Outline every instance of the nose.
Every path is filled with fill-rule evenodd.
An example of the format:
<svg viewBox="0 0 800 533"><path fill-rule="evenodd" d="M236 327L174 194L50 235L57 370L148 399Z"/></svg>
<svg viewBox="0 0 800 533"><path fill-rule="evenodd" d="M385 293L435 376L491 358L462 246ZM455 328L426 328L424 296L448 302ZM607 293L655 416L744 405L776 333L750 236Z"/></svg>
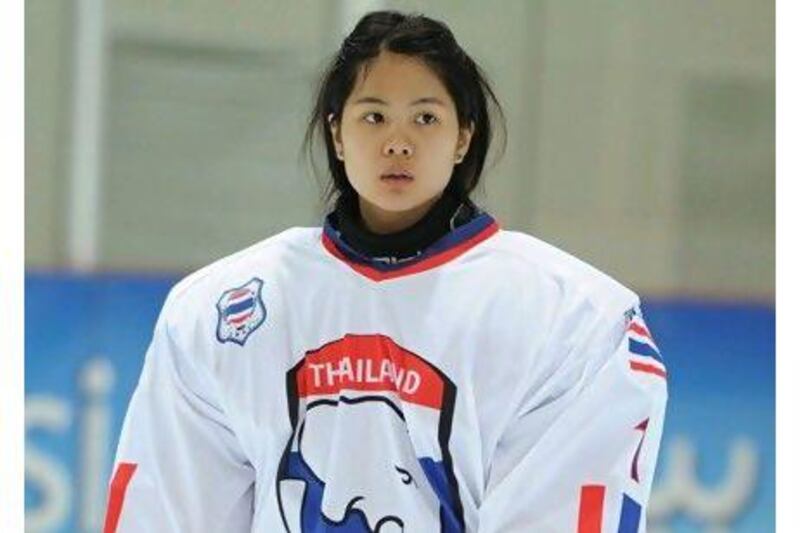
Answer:
<svg viewBox="0 0 800 533"><path fill-rule="evenodd" d="M410 157L414 152L413 144L407 139L402 137L397 136L388 140L385 144L383 150L383 154L386 156L390 156L401 155L405 157Z"/></svg>

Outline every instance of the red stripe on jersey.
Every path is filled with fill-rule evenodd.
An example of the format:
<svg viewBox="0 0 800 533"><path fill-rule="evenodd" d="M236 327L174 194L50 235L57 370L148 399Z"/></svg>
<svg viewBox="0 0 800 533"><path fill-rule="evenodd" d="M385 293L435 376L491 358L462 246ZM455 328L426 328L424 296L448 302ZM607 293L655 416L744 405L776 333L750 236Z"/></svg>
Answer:
<svg viewBox="0 0 800 533"><path fill-rule="evenodd" d="M629 360L630 369L634 371L648 373L656 375L662 378L666 379L668 373L663 369L657 366L639 362L637 361Z"/></svg>
<svg viewBox="0 0 800 533"><path fill-rule="evenodd" d="M239 298L243 296L249 295L251 291L247 288L242 288L244 289L240 289L229 295L229 301L232 300Z"/></svg>
<svg viewBox="0 0 800 533"><path fill-rule="evenodd" d="M246 314L243 315L235 318L228 318L227 321L228 322L232 324L237 325L245 321L252 316L254 311L252 310Z"/></svg>
<svg viewBox="0 0 800 533"><path fill-rule="evenodd" d="M120 463L117 468L110 485L108 505L103 533L115 533L116 531L124 500L126 491L129 483L137 467L136 463Z"/></svg>
<svg viewBox="0 0 800 533"><path fill-rule="evenodd" d="M628 330L632 331L649 339L652 341L652 337L649 331L645 327L633 322L628 326Z"/></svg>
<svg viewBox="0 0 800 533"><path fill-rule="evenodd" d="M578 528L577 533L601 533L602 528L603 508L605 490L605 486L597 485L586 485L581 488Z"/></svg>

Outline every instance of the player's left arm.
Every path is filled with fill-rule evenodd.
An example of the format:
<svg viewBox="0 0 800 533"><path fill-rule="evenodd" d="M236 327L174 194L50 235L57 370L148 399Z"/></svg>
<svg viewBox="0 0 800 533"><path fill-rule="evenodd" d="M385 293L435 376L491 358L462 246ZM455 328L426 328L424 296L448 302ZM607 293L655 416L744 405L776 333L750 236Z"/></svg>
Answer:
<svg viewBox="0 0 800 533"><path fill-rule="evenodd" d="M645 515L658 453L667 398L666 371L660 354L635 303L630 312L598 318L584 337L571 344L561 364L543 384L530 392L506 430L493 455L492 465L480 511L479 531L483 533L513 531L598 533L613 532L633 533L646 531ZM557 335L569 336L567 324Z"/></svg>

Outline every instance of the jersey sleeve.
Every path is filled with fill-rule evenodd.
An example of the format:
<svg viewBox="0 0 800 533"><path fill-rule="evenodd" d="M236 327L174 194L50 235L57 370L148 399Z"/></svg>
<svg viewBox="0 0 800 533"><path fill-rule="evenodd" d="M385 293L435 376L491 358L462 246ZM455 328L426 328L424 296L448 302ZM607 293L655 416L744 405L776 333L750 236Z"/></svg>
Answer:
<svg viewBox="0 0 800 533"><path fill-rule="evenodd" d="M528 391L503 435L495 451L480 511L480 532L528 531L594 533L633 533L646 531L645 515L658 453L667 398L666 371L661 356L637 306L636 301L629 311L600 316L584 327L570 320L555 332L555 351L562 351L561 363L548 371L549 375ZM569 341L575 329L589 330L575 342Z"/></svg>
<svg viewBox="0 0 800 533"><path fill-rule="evenodd" d="M254 471L241 449L210 376L176 341L175 328L168 324L169 297L157 323L152 341L146 354L143 369L124 420L110 485L104 533L163 532L185 533L198 532L250 532L253 506Z"/></svg>

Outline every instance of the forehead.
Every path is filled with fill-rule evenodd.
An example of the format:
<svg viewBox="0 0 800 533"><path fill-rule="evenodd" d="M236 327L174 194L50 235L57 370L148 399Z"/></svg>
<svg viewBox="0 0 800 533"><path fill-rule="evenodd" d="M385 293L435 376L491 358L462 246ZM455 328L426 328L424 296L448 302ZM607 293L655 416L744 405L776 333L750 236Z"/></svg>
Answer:
<svg viewBox="0 0 800 533"><path fill-rule="evenodd" d="M434 71L420 59L411 56L382 51L379 55L361 68L348 100L363 96L374 96L389 100L412 101L414 98L436 96L450 105L454 105L446 88Z"/></svg>

